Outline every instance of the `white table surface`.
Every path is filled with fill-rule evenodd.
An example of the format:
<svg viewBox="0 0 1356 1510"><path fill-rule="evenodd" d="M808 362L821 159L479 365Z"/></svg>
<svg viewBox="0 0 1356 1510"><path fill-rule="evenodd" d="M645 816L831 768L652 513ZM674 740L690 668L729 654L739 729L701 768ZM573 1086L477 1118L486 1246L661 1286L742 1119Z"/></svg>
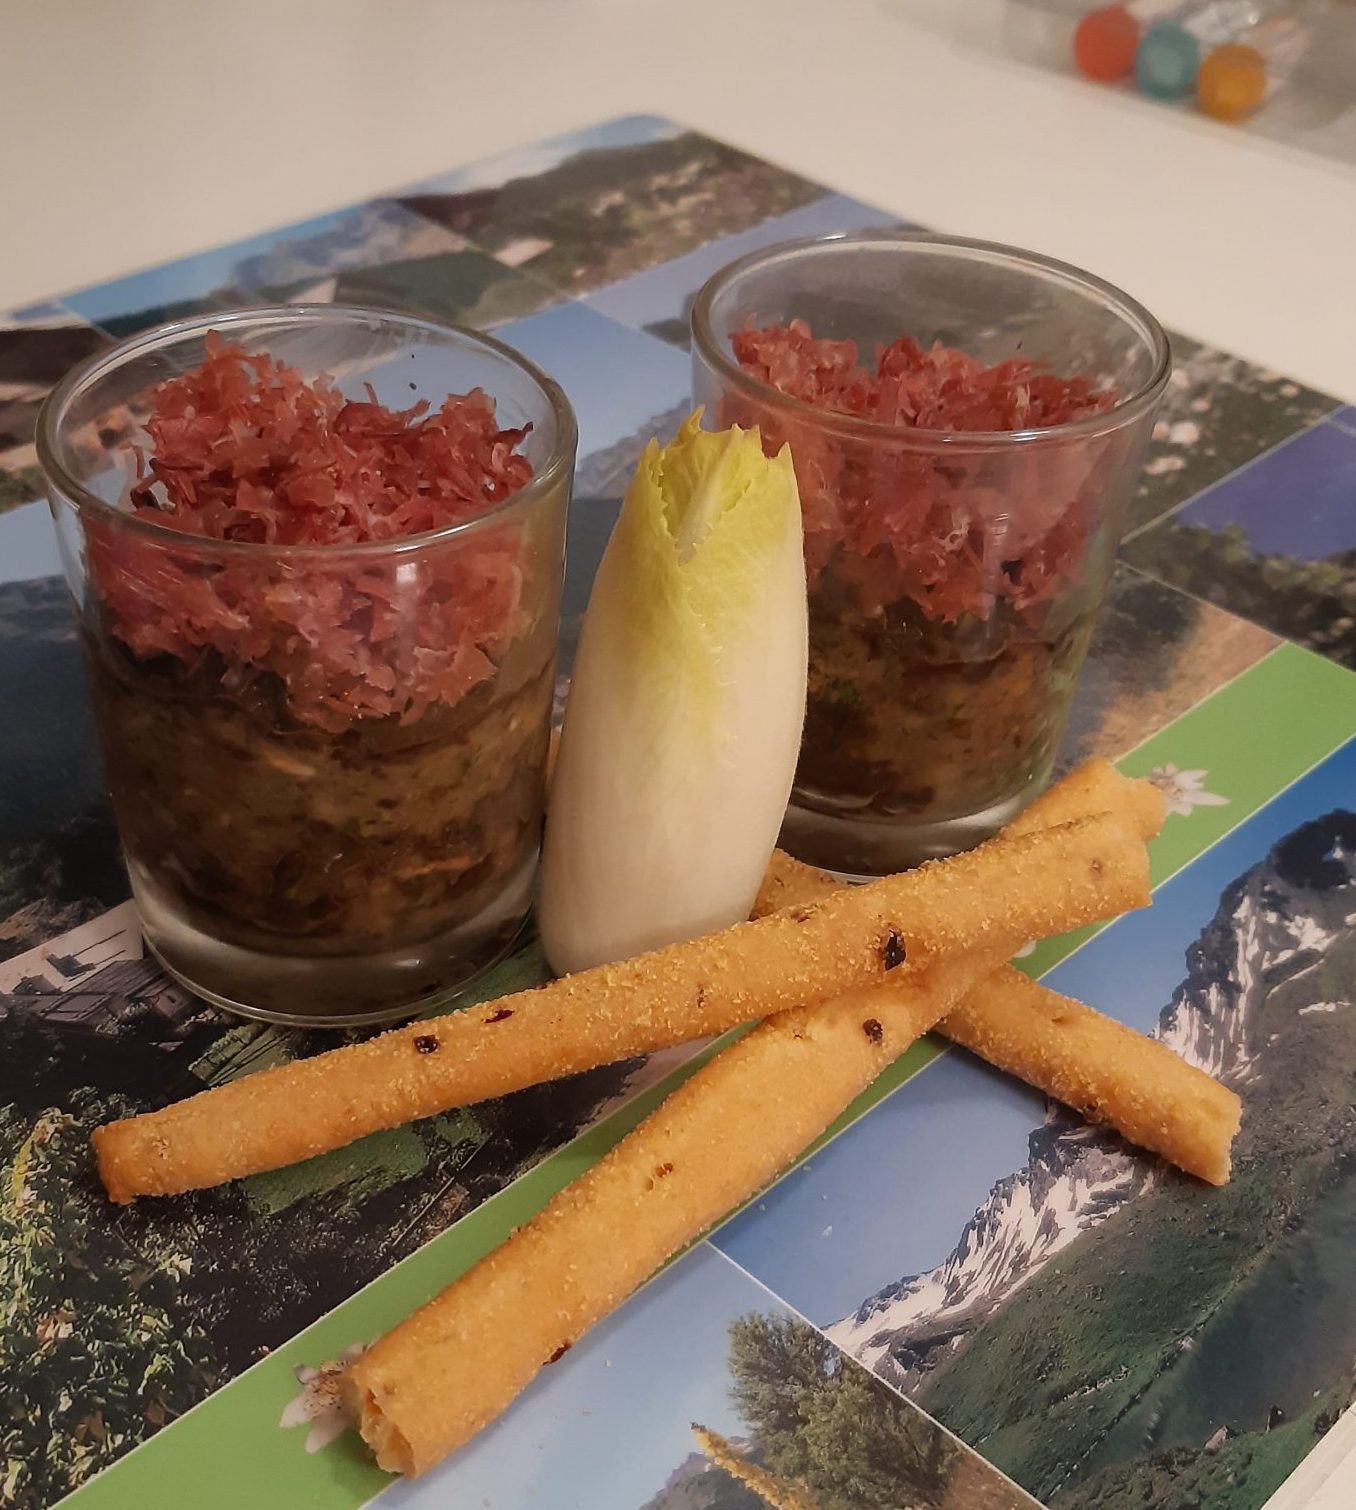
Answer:
<svg viewBox="0 0 1356 1510"><path fill-rule="evenodd" d="M1074 80L1054 77L961 46L878 0L263 0L7 0L0 7L0 161L5 189L0 255L0 309L39 299L335 207L514 144L630 110L665 112L846 191L937 227L1030 246L1081 264L1129 288L1170 325L1356 401L1356 169Z"/></svg>

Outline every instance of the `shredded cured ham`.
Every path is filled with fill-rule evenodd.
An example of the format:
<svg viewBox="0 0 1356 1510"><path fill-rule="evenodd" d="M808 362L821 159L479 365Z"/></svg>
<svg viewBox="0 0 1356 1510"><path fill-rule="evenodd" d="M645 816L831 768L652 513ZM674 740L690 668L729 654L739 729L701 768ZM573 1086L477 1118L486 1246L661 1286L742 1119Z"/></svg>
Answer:
<svg viewBox="0 0 1356 1510"><path fill-rule="evenodd" d="M791 444L805 513L807 562L813 585L831 561L837 576L855 585L867 614L908 598L932 620L952 623L966 614L988 619L1002 602L1030 620L1083 563L1097 499L1101 455L1096 444L1040 444L999 450L965 441L966 434L1050 429L1106 411L1118 395L1083 375L1059 377L1018 356L989 367L963 352L937 344L926 350L905 335L877 351L873 369L861 364L855 342L816 338L804 320L740 331L731 338L735 358L749 375L817 409L894 427L899 434L855 435L831 429L735 393L728 394L721 422L758 423L769 445ZM930 438L945 433L946 445Z"/></svg>
<svg viewBox="0 0 1356 1510"><path fill-rule="evenodd" d="M1015 356L988 368L966 353L936 343L926 351L906 335L878 350L875 371L860 366L855 342L815 339L805 321L795 320L786 325L739 331L731 341L736 358L744 369L787 394L818 407L879 422L935 431L968 432L1008 432L1062 425L1107 410L1117 399L1113 390L1095 388L1086 376L1058 377L1042 371L1038 365Z"/></svg>
<svg viewBox="0 0 1356 1510"><path fill-rule="evenodd" d="M152 451L131 494L134 511L168 526L211 538L265 544L334 546L395 539L463 522L512 493L531 478L532 466L517 450L528 431L498 429L492 403L481 390L447 398L436 412L424 401L400 412L380 405L368 385L366 402L346 399L326 375L307 382L298 371L270 358L227 345L215 331L206 338L207 358L198 369L160 385L146 427Z"/></svg>
<svg viewBox="0 0 1356 1510"><path fill-rule="evenodd" d="M157 388L145 427L150 451L137 453L137 478L129 499L131 516L204 540L269 547L258 552L182 549L109 520L90 538L91 564L112 632L138 657L166 655L191 663L214 652L227 688L269 676L278 679L293 718L338 732L357 718L415 718L433 704L451 705L494 673L494 662L521 629L522 531L513 522L490 523L470 535L384 554L342 549L403 540L479 518L522 487L534 474L520 447L528 430L499 428L492 401L479 390L402 410L344 397L327 376L312 380L266 355L252 355L211 333L202 366ZM335 547L334 555L287 554L287 547Z"/></svg>

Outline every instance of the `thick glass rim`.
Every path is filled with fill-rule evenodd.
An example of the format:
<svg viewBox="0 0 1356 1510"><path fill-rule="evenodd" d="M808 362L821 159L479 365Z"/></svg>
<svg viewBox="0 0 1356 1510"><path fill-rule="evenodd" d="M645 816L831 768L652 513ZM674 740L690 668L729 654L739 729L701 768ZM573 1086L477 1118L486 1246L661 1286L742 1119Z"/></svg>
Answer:
<svg viewBox="0 0 1356 1510"><path fill-rule="evenodd" d="M1166 332L1146 307L1112 283L1057 259L996 242L924 232L902 230L828 234L787 240L747 254L722 267L705 282L694 300L690 320L694 350L724 381L765 406L842 436L904 444L917 449L999 449L1020 445L1057 443L1113 433L1138 419L1157 403L1172 370L1172 352ZM785 393L742 369L715 331L711 312L717 299L749 272L842 248L906 248L1009 264L1108 303L1143 339L1153 360L1150 375L1141 385L1103 412L1054 426L1013 431L962 431L928 430L824 409Z"/></svg>
<svg viewBox="0 0 1356 1510"><path fill-rule="evenodd" d="M471 535L526 510L559 487L573 466L578 438L577 419L562 387L519 351L485 332L394 310L345 304L300 303L235 309L164 323L139 333L85 359L70 370L46 397L37 419L35 441L39 464L60 499L80 512L111 521L167 547L260 560L285 558L335 561L349 556L400 556ZM185 338L219 330L226 334L258 324L342 323L355 320L387 323L453 337L488 351L522 371L537 387L555 419L556 440L546 461L523 487L489 505L483 513L455 524L391 539L341 544L295 544L218 540L184 531L132 514L95 494L74 478L60 453L58 430L73 403L106 373L133 358Z"/></svg>

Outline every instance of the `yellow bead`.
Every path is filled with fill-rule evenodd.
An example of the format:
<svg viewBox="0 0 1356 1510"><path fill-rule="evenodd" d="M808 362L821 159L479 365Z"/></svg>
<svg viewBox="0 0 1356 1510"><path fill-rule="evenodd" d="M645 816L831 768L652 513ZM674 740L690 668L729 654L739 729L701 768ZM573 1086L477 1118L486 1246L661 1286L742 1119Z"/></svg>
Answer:
<svg viewBox="0 0 1356 1510"><path fill-rule="evenodd" d="M1216 119L1234 121L1244 117L1260 104L1266 92L1266 66L1264 58L1256 49L1245 44L1228 44L1215 49L1201 64L1196 81L1197 101L1203 111Z"/></svg>

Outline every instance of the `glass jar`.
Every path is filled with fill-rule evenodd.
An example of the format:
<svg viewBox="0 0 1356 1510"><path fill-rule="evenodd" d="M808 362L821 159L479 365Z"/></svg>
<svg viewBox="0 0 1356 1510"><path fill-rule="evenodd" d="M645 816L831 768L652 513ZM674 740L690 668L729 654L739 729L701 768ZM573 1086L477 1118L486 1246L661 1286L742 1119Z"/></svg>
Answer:
<svg viewBox="0 0 1356 1510"><path fill-rule="evenodd" d="M138 336L77 368L53 392L39 421L38 448L82 636L113 808L147 944L171 973L207 1000L248 1016L297 1025L360 1025L413 1014L450 997L510 947L529 911L542 819L565 525L576 447L576 420L560 388L507 346L483 335L401 315L328 305L231 312L169 325ZM533 467L529 482L463 523L401 538L348 545L280 546L203 538L131 511L128 492L156 387L201 365L211 331L233 345L290 365L308 381L327 373L347 399L370 395L392 410L481 389L494 403L499 428L531 427L519 447Z"/></svg>
<svg viewBox="0 0 1356 1510"><path fill-rule="evenodd" d="M992 244L907 232L879 232L784 243L740 259L710 278L692 312L695 399L718 426L759 426L769 454L790 443L803 505L810 600L810 672L805 736L782 842L796 856L842 873L873 876L971 846L992 834L1042 788L1050 774L1170 364L1167 337L1148 311L1103 281L1050 259ZM1080 374L1116 398L1103 412L1050 428L1014 431L932 430L829 411L787 394L738 365L730 340L741 330L805 321L814 337L855 342L859 362L904 335L927 351L935 341L991 367L1018 356L1059 377Z"/></svg>

